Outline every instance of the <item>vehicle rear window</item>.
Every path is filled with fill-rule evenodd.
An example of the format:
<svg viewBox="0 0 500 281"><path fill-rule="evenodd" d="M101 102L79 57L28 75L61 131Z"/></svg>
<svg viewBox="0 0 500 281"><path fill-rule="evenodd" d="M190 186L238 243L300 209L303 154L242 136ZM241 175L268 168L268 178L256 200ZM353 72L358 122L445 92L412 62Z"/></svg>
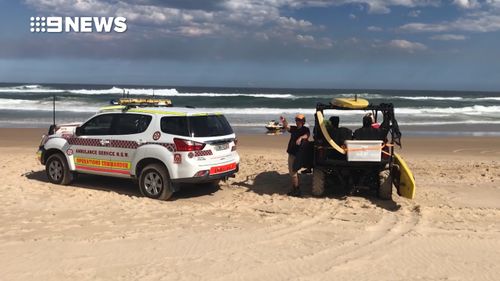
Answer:
<svg viewBox="0 0 500 281"><path fill-rule="evenodd" d="M161 128L163 132L175 135L197 137L208 137L228 135L234 133L229 123L223 115L207 115L205 116L172 117L163 117L161 120Z"/></svg>
<svg viewBox="0 0 500 281"><path fill-rule="evenodd" d="M233 130L226 119L223 115L210 115L206 116L194 116L188 117L190 129L191 136L196 137L206 137L227 135L232 134Z"/></svg>

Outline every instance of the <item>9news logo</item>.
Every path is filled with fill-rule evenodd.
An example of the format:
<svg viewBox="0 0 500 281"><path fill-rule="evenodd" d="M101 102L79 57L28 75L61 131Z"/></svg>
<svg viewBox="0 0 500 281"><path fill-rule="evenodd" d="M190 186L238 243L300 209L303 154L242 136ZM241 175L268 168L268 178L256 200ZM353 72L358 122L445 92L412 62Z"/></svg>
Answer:
<svg viewBox="0 0 500 281"><path fill-rule="evenodd" d="M36 33L42 32L43 33L60 33L64 32L89 33L95 32L100 33L108 33L112 32L123 33L128 29L125 17L30 17L30 31Z"/></svg>

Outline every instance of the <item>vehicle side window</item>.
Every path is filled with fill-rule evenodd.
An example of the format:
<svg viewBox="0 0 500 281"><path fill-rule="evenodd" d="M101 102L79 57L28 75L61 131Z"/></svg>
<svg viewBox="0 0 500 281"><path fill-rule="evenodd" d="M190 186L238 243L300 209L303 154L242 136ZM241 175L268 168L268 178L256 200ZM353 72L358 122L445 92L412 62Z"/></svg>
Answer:
<svg viewBox="0 0 500 281"><path fill-rule="evenodd" d="M117 114L115 118L112 128L112 135L119 135L136 134L144 132L148 127L151 121L152 117L148 115L134 114Z"/></svg>
<svg viewBox="0 0 500 281"><path fill-rule="evenodd" d="M104 114L106 115L100 115L95 117L84 124L81 128L81 135L106 135L110 134L110 131L113 119L113 115L109 114Z"/></svg>
<svg viewBox="0 0 500 281"><path fill-rule="evenodd" d="M173 116L175 117L163 117L161 120L161 128L162 132L175 135L184 136L189 136L189 132L188 123L187 117L183 116L179 117L177 116Z"/></svg>

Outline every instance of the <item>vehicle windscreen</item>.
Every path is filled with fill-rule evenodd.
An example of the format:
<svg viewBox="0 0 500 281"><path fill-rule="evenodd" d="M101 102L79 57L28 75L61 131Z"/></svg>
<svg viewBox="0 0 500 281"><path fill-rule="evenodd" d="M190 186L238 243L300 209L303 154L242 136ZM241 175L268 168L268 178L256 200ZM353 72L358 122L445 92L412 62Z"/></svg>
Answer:
<svg viewBox="0 0 500 281"><path fill-rule="evenodd" d="M197 137L207 137L222 136L232 134L233 131L229 123L223 115L205 115L203 116L162 117L161 122L161 130L166 133L182 136Z"/></svg>

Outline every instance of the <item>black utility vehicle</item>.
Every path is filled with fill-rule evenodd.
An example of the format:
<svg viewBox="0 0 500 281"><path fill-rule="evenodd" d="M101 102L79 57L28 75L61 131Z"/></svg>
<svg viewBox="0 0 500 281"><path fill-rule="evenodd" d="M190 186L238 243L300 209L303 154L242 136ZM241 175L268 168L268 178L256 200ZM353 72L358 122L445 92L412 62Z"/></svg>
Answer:
<svg viewBox="0 0 500 281"><path fill-rule="evenodd" d="M326 187L343 188L347 194L352 194L358 190L365 189L376 191L380 199L392 200L392 189L393 181L399 180L399 167L395 163L394 144L401 146L401 134L395 117L393 104L389 103L376 104L369 104L367 100L355 98L356 99L335 99L329 104L318 103L316 107L314 135L313 181L312 192L314 196L323 196ZM333 140L338 138L335 133L331 134L324 119L324 110L356 110L360 112L360 117L370 111L376 123L378 118L382 116L383 122L378 129L374 128L374 132L381 133L369 141L366 137L362 140L347 140L343 143L337 143ZM399 184L394 181L395 186Z"/></svg>

